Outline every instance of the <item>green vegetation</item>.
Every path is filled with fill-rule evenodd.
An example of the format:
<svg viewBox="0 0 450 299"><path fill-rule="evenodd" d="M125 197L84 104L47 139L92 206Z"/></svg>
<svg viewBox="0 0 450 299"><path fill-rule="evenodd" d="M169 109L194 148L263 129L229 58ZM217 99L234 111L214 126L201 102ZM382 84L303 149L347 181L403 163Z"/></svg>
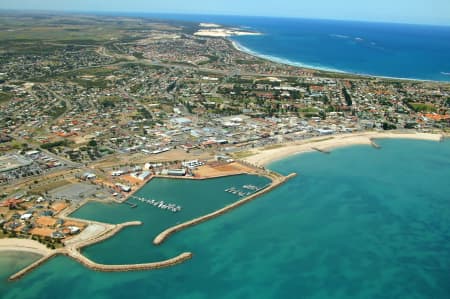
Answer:
<svg viewBox="0 0 450 299"><path fill-rule="evenodd" d="M67 109L67 105L65 101L60 101L59 105L55 107L50 111L49 115L54 119L55 119L59 117L65 113Z"/></svg>
<svg viewBox="0 0 450 299"><path fill-rule="evenodd" d="M1 231L0 229L0 239L5 238L9 237L8 236L6 232L5 230L4 232L3 228Z"/></svg>
<svg viewBox="0 0 450 299"><path fill-rule="evenodd" d="M145 108L142 108L138 109L139 113L146 119L150 119L148 120L152 119L152 116L150 112Z"/></svg>
<svg viewBox="0 0 450 299"><path fill-rule="evenodd" d="M99 104L104 107L107 108L114 108L116 104L120 101L120 98L117 96L111 96L109 97L104 97L99 100Z"/></svg>
<svg viewBox="0 0 450 299"><path fill-rule="evenodd" d="M281 148L284 146L279 144L275 144L273 145L269 145L264 147L264 150L268 150Z"/></svg>
<svg viewBox="0 0 450 299"><path fill-rule="evenodd" d="M33 238L31 239L37 241L40 243L51 249L56 249L64 247L64 245L61 241L60 239L55 239L50 237L46 237L36 236L34 235L30 238Z"/></svg>
<svg viewBox="0 0 450 299"><path fill-rule="evenodd" d="M352 106L353 103L352 102L351 96L350 95L345 87L342 90L347 106Z"/></svg>
<svg viewBox="0 0 450 299"><path fill-rule="evenodd" d="M242 159L248 157L249 157L255 154L251 151L240 151L242 152L237 152L232 154L232 156L236 159Z"/></svg>
<svg viewBox="0 0 450 299"><path fill-rule="evenodd" d="M311 107L306 107L308 108L302 108L298 109L298 112L303 113L311 113L315 114L319 112L319 110L315 108Z"/></svg>
<svg viewBox="0 0 450 299"><path fill-rule="evenodd" d="M247 63L247 65L256 64L262 64L265 62L261 60L252 60L248 59L250 60L241 59L237 59L234 61L238 64L246 65Z"/></svg>
<svg viewBox="0 0 450 299"><path fill-rule="evenodd" d="M214 55L208 55L208 60L200 62L200 63L197 64L200 65L205 65L211 63L217 62L219 59L219 57Z"/></svg>
<svg viewBox="0 0 450 299"><path fill-rule="evenodd" d="M50 143L46 143L39 146L43 149L50 149L56 147L63 146L67 146L71 143L67 140L61 140L59 141L54 142Z"/></svg>
<svg viewBox="0 0 450 299"><path fill-rule="evenodd" d="M12 99L13 98L13 94L12 94L8 92L4 92L0 91L0 103L2 102L6 102Z"/></svg>
<svg viewBox="0 0 450 299"><path fill-rule="evenodd" d="M393 124L385 122L384 122L382 126L383 128L383 130L394 130L398 128Z"/></svg>
<svg viewBox="0 0 450 299"><path fill-rule="evenodd" d="M315 140L311 140L308 142L312 143L316 143L320 142L334 139L334 137L325 137L327 138L323 138Z"/></svg>
<svg viewBox="0 0 450 299"><path fill-rule="evenodd" d="M118 67L114 66L110 67L99 67L87 68L75 71L72 71L68 73L65 74L68 76L80 76L78 77L85 76L91 76L102 77L111 75L114 71L119 69Z"/></svg>
<svg viewBox="0 0 450 299"><path fill-rule="evenodd" d="M138 59L144 59L144 54L141 52L134 52L133 55L135 57Z"/></svg>
<svg viewBox="0 0 450 299"><path fill-rule="evenodd" d="M88 144L89 147L96 147L97 145L97 141L93 139L89 141Z"/></svg>
<svg viewBox="0 0 450 299"><path fill-rule="evenodd" d="M435 112L437 111L435 106L433 104L423 103L408 103L408 106L416 112L421 112L430 113Z"/></svg>

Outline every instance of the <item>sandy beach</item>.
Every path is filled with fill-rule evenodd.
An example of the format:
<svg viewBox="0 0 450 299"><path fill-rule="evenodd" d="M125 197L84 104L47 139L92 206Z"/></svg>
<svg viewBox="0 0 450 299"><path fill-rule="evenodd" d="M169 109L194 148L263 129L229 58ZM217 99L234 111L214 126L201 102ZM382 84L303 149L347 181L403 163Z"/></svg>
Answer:
<svg viewBox="0 0 450 299"><path fill-rule="evenodd" d="M237 30L222 28L215 28L211 29L201 29L195 33L194 34L195 36L212 37L228 37L234 36L255 35L261 35L261 33L245 31Z"/></svg>
<svg viewBox="0 0 450 299"><path fill-rule="evenodd" d="M34 253L45 256L55 252L44 245L36 241L28 239L6 238L8 239L0 239L0 251L21 251Z"/></svg>
<svg viewBox="0 0 450 299"><path fill-rule="evenodd" d="M387 132L361 132L363 133L358 133L329 136L322 136L309 139L282 144L277 148L268 149L258 148L251 150L252 155L245 158L243 160L249 163L260 166L265 166L275 161L297 154L313 151L317 149L329 151L335 148L356 145L366 145L370 146L372 143L372 139L384 139L388 138L393 139L411 139L435 141L437 142L441 140L442 135L438 134L422 133L409 133Z"/></svg>

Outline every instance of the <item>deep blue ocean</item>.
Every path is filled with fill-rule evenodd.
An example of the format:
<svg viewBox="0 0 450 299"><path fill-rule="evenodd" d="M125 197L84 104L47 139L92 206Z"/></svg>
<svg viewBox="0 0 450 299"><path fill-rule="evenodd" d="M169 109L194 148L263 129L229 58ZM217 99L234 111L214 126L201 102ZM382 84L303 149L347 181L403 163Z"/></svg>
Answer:
<svg viewBox="0 0 450 299"><path fill-rule="evenodd" d="M243 36L231 38L241 45L242 49L252 54L279 62L312 68L378 76L439 81L450 81L450 27L360 22L279 18L223 16L181 15L149 14L130 14L136 16L197 22L211 22L229 26L252 30L262 33L262 36Z"/></svg>

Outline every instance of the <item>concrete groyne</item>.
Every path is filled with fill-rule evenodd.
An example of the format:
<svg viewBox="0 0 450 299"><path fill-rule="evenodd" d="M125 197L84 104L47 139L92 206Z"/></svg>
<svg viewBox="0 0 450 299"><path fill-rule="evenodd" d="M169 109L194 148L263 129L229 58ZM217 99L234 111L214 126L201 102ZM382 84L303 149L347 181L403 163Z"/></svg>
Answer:
<svg viewBox="0 0 450 299"><path fill-rule="evenodd" d="M373 148L377 149L381 149L381 146L375 142L376 141L372 138L368 139L370 140L370 143Z"/></svg>
<svg viewBox="0 0 450 299"><path fill-rule="evenodd" d="M318 148L316 147L312 147L311 149L324 154L330 154L331 152L331 151L323 149Z"/></svg>
<svg viewBox="0 0 450 299"><path fill-rule="evenodd" d="M297 174L293 173L285 177L281 176L279 177L275 177L271 185L266 188L243 199L216 211L198 218L188 221L167 229L159 234L153 241L154 245L158 245L164 242L168 237L174 233L195 225L199 224L206 221L220 216L234 209L251 201L264 194L269 192L284 183L288 180L296 176Z"/></svg>
<svg viewBox="0 0 450 299"><path fill-rule="evenodd" d="M9 277L9 280L12 281L18 280L28 273L40 266L47 261L59 254L61 253L57 251L43 257L25 268L14 274Z"/></svg>

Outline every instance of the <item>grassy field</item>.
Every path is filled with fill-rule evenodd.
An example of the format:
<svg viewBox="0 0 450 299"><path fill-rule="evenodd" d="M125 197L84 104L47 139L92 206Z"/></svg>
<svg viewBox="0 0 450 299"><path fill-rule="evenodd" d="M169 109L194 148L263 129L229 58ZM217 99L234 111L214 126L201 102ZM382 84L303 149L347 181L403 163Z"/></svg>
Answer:
<svg viewBox="0 0 450 299"><path fill-rule="evenodd" d="M3 43L0 47L5 46L5 42L16 41L26 42L29 41L50 41L54 43L58 43L70 42L70 44L94 44L108 42L114 40L120 40L129 41L144 38L150 30L160 30L176 32L193 31L195 26L186 22L175 22L164 24L154 20L117 17L97 16L81 15L61 16L42 14L29 15L17 13L13 14L0 13L0 39Z"/></svg>
<svg viewBox="0 0 450 299"><path fill-rule="evenodd" d="M421 103L410 103L410 105L414 111L419 112L436 112L436 108L433 104Z"/></svg>
<svg viewBox="0 0 450 299"><path fill-rule="evenodd" d="M269 145L264 147L264 151L265 150L277 149L280 148L284 146L279 144L275 144L273 145Z"/></svg>
<svg viewBox="0 0 450 299"><path fill-rule="evenodd" d="M255 155L255 153L251 151L242 151L240 152L234 153L232 154L233 158L237 159L241 159Z"/></svg>

